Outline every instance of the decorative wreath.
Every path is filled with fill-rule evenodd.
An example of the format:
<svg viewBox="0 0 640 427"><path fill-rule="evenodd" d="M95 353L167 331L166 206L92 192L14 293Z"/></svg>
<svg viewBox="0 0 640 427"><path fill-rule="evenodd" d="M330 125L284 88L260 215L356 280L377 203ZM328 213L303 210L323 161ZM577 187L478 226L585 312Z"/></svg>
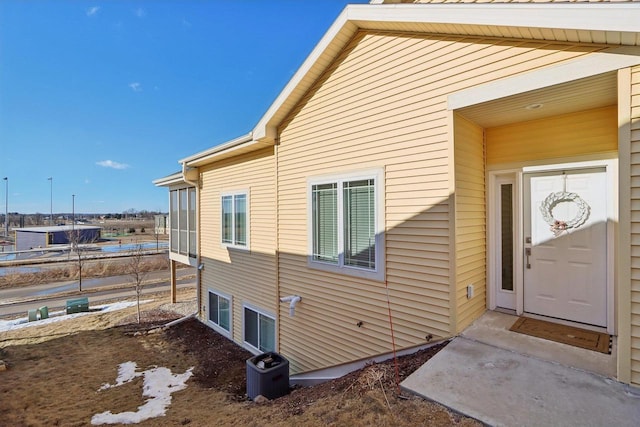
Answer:
<svg viewBox="0 0 640 427"><path fill-rule="evenodd" d="M556 236L560 234L564 231L573 228L578 228L586 222L590 214L590 207L578 194L570 192L556 192L551 194L541 203L540 210L545 221L551 226L551 230ZM553 217L552 211L558 204L564 202L571 202L576 204L578 208L578 212L574 218L567 221L563 220L559 220Z"/></svg>

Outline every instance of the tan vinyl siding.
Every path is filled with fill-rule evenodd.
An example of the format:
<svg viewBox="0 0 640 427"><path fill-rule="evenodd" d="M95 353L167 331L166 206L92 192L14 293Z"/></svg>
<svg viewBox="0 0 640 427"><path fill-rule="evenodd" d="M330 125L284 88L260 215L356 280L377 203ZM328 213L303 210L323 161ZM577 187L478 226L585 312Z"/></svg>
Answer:
<svg viewBox="0 0 640 427"><path fill-rule="evenodd" d="M281 295L300 294L303 299L292 319L283 303L280 308L280 351L289 358L293 373L317 369L390 351L392 347L384 283L308 268L307 263L307 178L327 174L337 174L377 168L384 168L385 182L377 188L384 196L385 213L386 270L397 348L425 343L425 336L446 337L458 328L452 322L450 302L451 264L450 218L449 138L446 100L449 93L504 77L586 55L593 49L564 44L531 43L497 39L481 39L382 33L359 33L330 66L279 129L278 168L278 210L279 271ZM477 281L476 298L460 306L462 322L470 322L484 304L484 285L478 245L484 241L483 230L475 223L484 221L484 213L467 211L459 221L471 231L460 235L462 269L459 274L460 281ZM478 189L475 169L470 179L460 170L460 184L469 183L459 201L470 209L484 205L475 195L485 193L482 184Z"/></svg>
<svg viewBox="0 0 640 427"><path fill-rule="evenodd" d="M481 127L457 115L454 120L455 198L456 277L455 282L456 320L456 332L460 332L485 311L486 305L486 233L485 164L484 132ZM474 285L474 297L467 299L467 285Z"/></svg>
<svg viewBox="0 0 640 427"><path fill-rule="evenodd" d="M200 225L201 241L201 257L205 267L202 273L202 287L203 305L208 307L207 290L211 289L232 296L233 328L233 340L242 344L243 331L242 318L242 304L248 303L273 315L277 313L276 296L275 237L275 159L272 147L236 158L219 162L202 168L201 173L202 188L200 192L201 221ZM250 251L224 247L221 242L221 193L246 190L249 197L249 227ZM206 311L203 315L208 319Z"/></svg>
<svg viewBox="0 0 640 427"><path fill-rule="evenodd" d="M616 105L520 123L487 129L486 133L487 143L487 165L506 163L530 161L569 157L588 154L612 152L617 151L617 108Z"/></svg>
<svg viewBox="0 0 640 427"><path fill-rule="evenodd" d="M631 292L630 298L631 304L631 383L640 387L640 67L634 67L632 71L631 84L631 210Z"/></svg>

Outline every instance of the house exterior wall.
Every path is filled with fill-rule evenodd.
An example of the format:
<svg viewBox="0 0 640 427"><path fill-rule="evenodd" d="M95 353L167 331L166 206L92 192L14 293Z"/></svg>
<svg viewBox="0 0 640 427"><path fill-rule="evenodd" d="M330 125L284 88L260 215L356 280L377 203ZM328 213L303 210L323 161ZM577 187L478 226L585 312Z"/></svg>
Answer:
<svg viewBox="0 0 640 427"><path fill-rule="evenodd" d="M454 125L455 132L454 139L455 206L454 232L455 236L455 292L454 299L456 310L456 334L468 326L486 310L486 209L484 128L456 115ZM473 297L467 298L467 285L473 286Z"/></svg>
<svg viewBox="0 0 640 427"><path fill-rule="evenodd" d="M600 153L617 152L618 148L617 119L617 108L615 105L589 110L492 128L486 129L487 147L487 165L515 163L562 158Z"/></svg>
<svg viewBox="0 0 640 427"><path fill-rule="evenodd" d="M276 301L275 219L275 160L272 147L217 163L202 168L200 176L201 181L200 200L200 255L204 268L201 274L201 288L204 322L208 320L208 290L231 296L232 308L232 339L242 345L243 341L243 304L249 304L254 307L274 316L277 308ZM249 202L249 250L230 248L222 245L221 234L221 195L226 192L247 191Z"/></svg>
<svg viewBox="0 0 640 427"><path fill-rule="evenodd" d="M317 369L389 351L392 347L384 282L328 272L310 268L307 263L308 231L308 179L317 176L377 168L384 169L384 185L380 186L384 199L386 274L396 345L400 348L421 344L429 334L435 338L450 336L477 317L484 309L483 248L484 218L476 213L484 208L484 189L480 177L484 170L479 160L472 162L470 171L460 167L458 175L450 176L451 159L447 95L458 90L586 55L601 48L596 47L460 37L446 37L364 32L358 34L322 76L280 128L278 153L278 204L279 278L282 295L299 294L304 299L294 318L289 318L281 306L280 351L289 357L293 373ZM469 125L469 148L480 150L476 127ZM466 285L469 279L478 284L476 298L466 301ZM453 234L452 215L459 224L468 223L468 229ZM459 271L451 271L454 242L463 249L453 264ZM460 211L452 211L451 198L454 194L460 205ZM460 152L460 166L464 165L465 154Z"/></svg>
<svg viewBox="0 0 640 427"><path fill-rule="evenodd" d="M625 299L629 296L631 314L630 345L631 345L630 382L636 386L640 386L640 67L636 66L631 69L631 123L630 127L631 139L630 149L631 153L631 258L630 266L631 288L631 295L619 295L620 303L626 303Z"/></svg>

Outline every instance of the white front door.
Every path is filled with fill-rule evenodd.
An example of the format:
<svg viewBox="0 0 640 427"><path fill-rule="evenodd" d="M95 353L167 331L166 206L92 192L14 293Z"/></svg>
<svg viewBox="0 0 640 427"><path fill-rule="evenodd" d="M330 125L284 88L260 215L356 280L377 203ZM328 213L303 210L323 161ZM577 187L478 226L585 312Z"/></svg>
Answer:
<svg viewBox="0 0 640 427"><path fill-rule="evenodd" d="M606 185L606 172L604 168L588 169L524 174L524 289L524 311L536 314L599 326L607 327L607 205L609 201Z"/></svg>

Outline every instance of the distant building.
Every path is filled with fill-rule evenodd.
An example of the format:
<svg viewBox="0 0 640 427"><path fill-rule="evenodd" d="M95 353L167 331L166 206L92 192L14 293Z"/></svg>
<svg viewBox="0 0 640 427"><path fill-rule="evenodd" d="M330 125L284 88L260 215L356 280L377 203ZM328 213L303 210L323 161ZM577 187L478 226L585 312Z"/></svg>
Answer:
<svg viewBox="0 0 640 427"><path fill-rule="evenodd" d="M69 234L72 229L76 231L79 235L79 242L84 243L94 242L100 239L101 235L101 227L82 225L64 225L60 226L32 227L15 229L15 245L17 251L49 247L53 245L58 245L69 244Z"/></svg>
<svg viewBox="0 0 640 427"><path fill-rule="evenodd" d="M155 234L168 234L169 224L169 215L167 214L157 214L159 215L154 215L154 226Z"/></svg>

